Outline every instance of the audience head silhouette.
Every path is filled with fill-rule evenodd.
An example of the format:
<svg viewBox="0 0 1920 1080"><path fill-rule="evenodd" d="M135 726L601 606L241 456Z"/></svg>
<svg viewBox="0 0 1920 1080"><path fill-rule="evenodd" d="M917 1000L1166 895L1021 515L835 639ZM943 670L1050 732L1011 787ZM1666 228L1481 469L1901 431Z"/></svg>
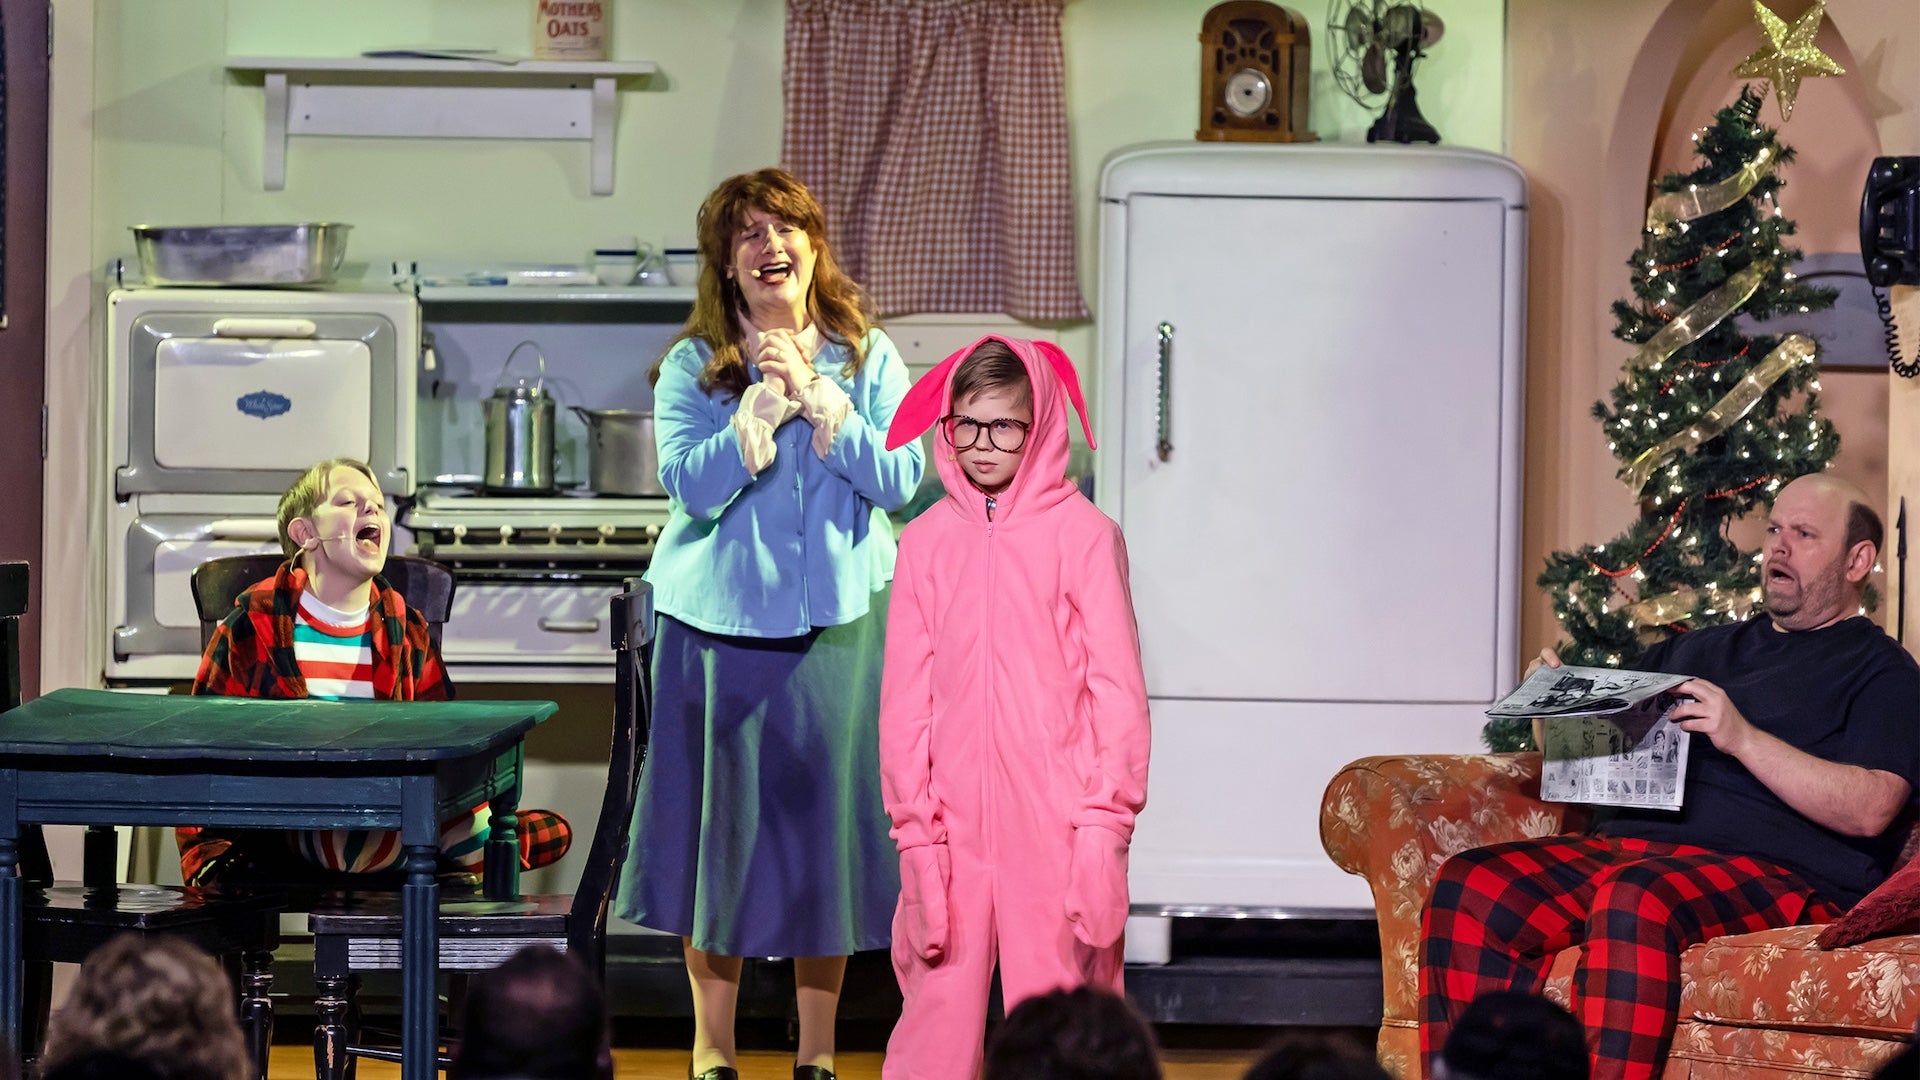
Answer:
<svg viewBox="0 0 1920 1080"><path fill-rule="evenodd" d="M1313 1035L1285 1038L1255 1063L1245 1075L1244 1080L1389 1080L1388 1076L1371 1055L1357 1045L1328 1036Z"/></svg>
<svg viewBox="0 0 1920 1080"><path fill-rule="evenodd" d="M1435 1080L1589 1080L1590 1063L1584 1027L1565 1009L1542 996L1509 990L1483 993L1460 1014L1435 1064Z"/></svg>
<svg viewBox="0 0 1920 1080"><path fill-rule="evenodd" d="M599 985L576 959L543 945L530 945L516 952L501 966L473 977L461 1016L461 1042L448 1075L455 1080L612 1080L613 1064L604 999Z"/></svg>
<svg viewBox="0 0 1920 1080"><path fill-rule="evenodd" d="M1162 1080L1157 1046L1150 1028L1124 999L1105 990L1085 986L1074 990L1059 990L1025 1000L1010 1012L994 1035L987 1050L982 1080Z"/></svg>
<svg viewBox="0 0 1920 1080"><path fill-rule="evenodd" d="M186 943L170 939L123 936L104 944L85 961L65 1005L51 1017L41 1067L45 1077L71 1073L75 1080L111 1072L118 1077L150 1077L154 1080L250 1080L253 1070L236 1017L233 988L217 961Z"/></svg>

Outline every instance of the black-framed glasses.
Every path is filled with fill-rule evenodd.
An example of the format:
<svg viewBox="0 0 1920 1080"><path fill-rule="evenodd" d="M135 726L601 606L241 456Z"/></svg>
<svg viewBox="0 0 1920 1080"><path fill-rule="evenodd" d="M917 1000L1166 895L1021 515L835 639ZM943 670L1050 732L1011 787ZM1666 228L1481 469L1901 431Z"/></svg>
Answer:
<svg viewBox="0 0 1920 1080"><path fill-rule="evenodd" d="M991 447L1002 452L1011 453L1019 451L1023 446L1031 424L1004 417L987 422L959 414L950 414L940 419L940 427L944 441L957 450L973 449L977 445L983 431Z"/></svg>

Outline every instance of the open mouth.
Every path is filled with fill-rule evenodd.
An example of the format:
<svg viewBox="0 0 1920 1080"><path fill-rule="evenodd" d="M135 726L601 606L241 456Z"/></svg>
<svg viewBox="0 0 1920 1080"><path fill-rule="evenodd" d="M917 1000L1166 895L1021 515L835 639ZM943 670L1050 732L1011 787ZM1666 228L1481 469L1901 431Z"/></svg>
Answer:
<svg viewBox="0 0 1920 1080"><path fill-rule="evenodd" d="M756 268L756 275L760 281L767 283L778 283L788 280L792 273L792 263L787 261L776 261Z"/></svg>
<svg viewBox="0 0 1920 1080"><path fill-rule="evenodd" d="M379 526L375 524L369 524L363 526L355 532L355 538L356 542L377 545L381 538L382 532Z"/></svg>
<svg viewBox="0 0 1920 1080"><path fill-rule="evenodd" d="M1782 568L1772 567L1766 571L1765 579L1768 584L1783 584L1790 583L1794 580L1792 574Z"/></svg>

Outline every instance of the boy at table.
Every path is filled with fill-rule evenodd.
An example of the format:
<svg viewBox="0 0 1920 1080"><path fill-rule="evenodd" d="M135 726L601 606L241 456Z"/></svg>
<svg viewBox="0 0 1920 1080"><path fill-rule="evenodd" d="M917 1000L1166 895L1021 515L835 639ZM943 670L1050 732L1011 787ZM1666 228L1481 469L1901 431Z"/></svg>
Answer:
<svg viewBox="0 0 1920 1080"><path fill-rule="evenodd" d="M335 457L312 466L282 495L277 512L278 533L287 560L272 577L243 590L209 642L191 690L195 694L291 699L447 700L453 692L424 620L380 574L387 560L391 529L385 499L369 466L356 460ZM191 885L243 880L300 881L326 874L367 874L397 870L401 852L398 833L390 830L320 830L301 832L178 828L183 878ZM441 823L440 846L443 869L478 874L488 833L488 806L484 803ZM557 861L571 843L571 829L565 819L549 810L518 811L522 868L531 869Z"/></svg>

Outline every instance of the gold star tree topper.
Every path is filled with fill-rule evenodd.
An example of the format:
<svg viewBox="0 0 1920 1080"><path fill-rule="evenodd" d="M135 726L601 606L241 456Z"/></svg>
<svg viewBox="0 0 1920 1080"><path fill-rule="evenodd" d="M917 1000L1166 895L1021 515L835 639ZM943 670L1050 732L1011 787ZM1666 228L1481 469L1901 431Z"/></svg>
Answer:
<svg viewBox="0 0 1920 1080"><path fill-rule="evenodd" d="M1775 91L1783 123L1790 119L1802 78L1844 74L1844 69L1813 44L1825 11L1824 2L1816 4L1791 24L1785 23L1759 0L1754 0L1755 15L1768 40L1767 46L1753 53L1733 70L1735 78L1763 78L1771 82Z"/></svg>

